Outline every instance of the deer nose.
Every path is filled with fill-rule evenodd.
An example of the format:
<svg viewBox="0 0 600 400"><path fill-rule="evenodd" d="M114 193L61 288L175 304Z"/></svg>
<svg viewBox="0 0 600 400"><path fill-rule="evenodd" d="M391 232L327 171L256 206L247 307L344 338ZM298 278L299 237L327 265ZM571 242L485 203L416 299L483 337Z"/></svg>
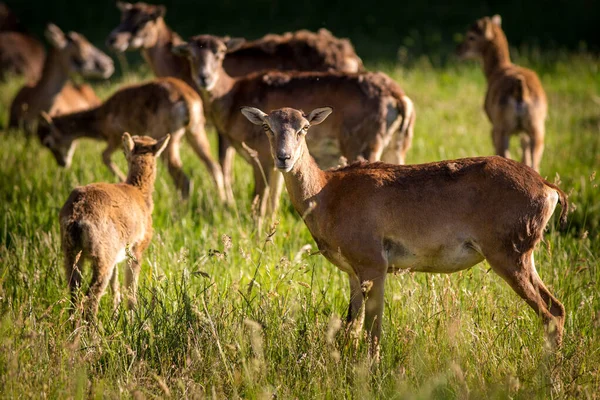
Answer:
<svg viewBox="0 0 600 400"><path fill-rule="evenodd" d="M286 162L286 161L291 159L291 155L287 154L278 154L277 157L280 162Z"/></svg>

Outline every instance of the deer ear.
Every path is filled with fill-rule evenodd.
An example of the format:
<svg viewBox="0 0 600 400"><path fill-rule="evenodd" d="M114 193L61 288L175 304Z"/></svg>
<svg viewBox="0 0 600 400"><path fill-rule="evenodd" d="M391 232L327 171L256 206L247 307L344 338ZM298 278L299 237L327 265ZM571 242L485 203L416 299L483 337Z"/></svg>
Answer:
<svg viewBox="0 0 600 400"><path fill-rule="evenodd" d="M186 42L182 42L182 43L172 47L171 50L173 54L183 57L187 57L190 53L190 48L188 43Z"/></svg>
<svg viewBox="0 0 600 400"><path fill-rule="evenodd" d="M242 114L251 122L256 125L262 125L266 123L265 119L267 116L267 114L257 108L251 107L242 107L241 110Z"/></svg>
<svg viewBox="0 0 600 400"><path fill-rule="evenodd" d="M500 26L501 26L502 20L500 15L498 14L494 14L496 15L492 16L491 20L495 25Z"/></svg>
<svg viewBox="0 0 600 400"><path fill-rule="evenodd" d="M131 136L128 132L124 132L122 136L123 146L124 147L125 155L128 156L133 150L135 146L135 144Z"/></svg>
<svg viewBox="0 0 600 400"><path fill-rule="evenodd" d="M321 123L333 112L333 108L331 107L321 107L323 108L318 108L312 111L307 118L307 119L311 125L317 125Z"/></svg>
<svg viewBox="0 0 600 400"><path fill-rule="evenodd" d="M49 43L54 47L58 49L62 49L67 46L68 40L63 31L57 26L55 24L49 23L46 28L45 36Z"/></svg>
<svg viewBox="0 0 600 400"><path fill-rule="evenodd" d="M153 146L153 152L156 157L159 157L161 154L166 148L170 140L170 134L167 134L167 135L157 141Z"/></svg>
<svg viewBox="0 0 600 400"><path fill-rule="evenodd" d="M123 12L125 12L131 10L133 7L134 6L130 3L125 2L117 1L116 5L119 10Z"/></svg>
<svg viewBox="0 0 600 400"><path fill-rule="evenodd" d="M243 38L232 38L225 41L225 45L227 46L227 52L230 53L235 51L242 47L242 45L247 41Z"/></svg>

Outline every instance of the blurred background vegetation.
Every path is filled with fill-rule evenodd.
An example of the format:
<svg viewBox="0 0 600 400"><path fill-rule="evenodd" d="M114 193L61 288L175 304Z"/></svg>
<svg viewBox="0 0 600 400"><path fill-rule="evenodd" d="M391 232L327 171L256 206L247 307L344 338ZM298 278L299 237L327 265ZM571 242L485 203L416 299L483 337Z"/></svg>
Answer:
<svg viewBox="0 0 600 400"><path fill-rule="evenodd" d="M166 22L183 37L201 33L236 35L252 39L267 33L277 33L305 28L313 30L323 27L330 29L335 35L349 37L355 45L358 53L368 62L393 62L397 60L408 62L426 54L434 65L444 65L452 54L454 46L468 26L477 18L498 13L503 17L503 25L512 46L519 48L557 51L600 51L600 2L596 0L529 0L497 0L493 1L465 0L459 2L441 1L429 1L405 2L394 0L367 1L363 0L332 0L325 2L305 0L294 1L286 0L219 0L215 1L197 0L158 0L151 3L161 3L167 6ZM66 30L80 31L95 43L102 45L108 33L118 24L119 14L114 1L34 0L8 0L8 4L32 32L41 37L46 22L54 22Z"/></svg>

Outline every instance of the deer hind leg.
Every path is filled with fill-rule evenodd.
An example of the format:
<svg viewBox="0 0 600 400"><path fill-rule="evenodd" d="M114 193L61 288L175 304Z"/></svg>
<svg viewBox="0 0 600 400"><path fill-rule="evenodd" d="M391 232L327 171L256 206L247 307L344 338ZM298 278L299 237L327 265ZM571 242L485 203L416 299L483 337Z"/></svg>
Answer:
<svg viewBox="0 0 600 400"><path fill-rule="evenodd" d="M83 258L81 253L72 249L65 250L64 259L64 263L65 275L68 283L72 305L76 307L77 301L77 294L81 285L82 275Z"/></svg>
<svg viewBox="0 0 600 400"><path fill-rule="evenodd" d="M224 185L224 176L220 165L216 162L215 162L210 153L210 146L203 124L197 124L196 126L188 129L185 131L187 141L192 147L194 151L205 165L207 168L217 188L219 197L222 202L228 202Z"/></svg>
<svg viewBox="0 0 600 400"><path fill-rule="evenodd" d="M495 150L496 154L505 158L510 158L509 146L510 138L510 134L507 130L500 126L494 126L492 132L492 136L494 143Z"/></svg>
<svg viewBox="0 0 600 400"><path fill-rule="evenodd" d="M531 143L531 138L530 136L526 134L522 134L521 137L522 159L522 163L533 168L532 158Z"/></svg>
<svg viewBox="0 0 600 400"><path fill-rule="evenodd" d="M167 163L169 173L171 176L177 188L180 192L183 199L187 199L189 197L190 189L190 180L183 171L182 166L182 162L180 156L180 143L185 129L181 129L173 134L171 139L167 146L168 146L161 156L163 160Z"/></svg>
<svg viewBox="0 0 600 400"><path fill-rule="evenodd" d="M521 254L517 254L509 256L504 256L499 254L487 258L494 271L504 279L513 289L518 295L524 299L527 303L543 320L548 339L552 345L558 347L562 341L565 311L563 305L553 296L552 296L539 277L535 269L533 258L533 250Z"/></svg>
<svg viewBox="0 0 600 400"><path fill-rule="evenodd" d="M109 257L104 254L103 255L92 257L92 264L93 268L92 279L87 295L87 304L85 308L86 315L86 319L90 320L95 319L98 312L99 303L101 298L104 294L109 283L110 279L113 274L113 270L115 267L114 257Z"/></svg>
<svg viewBox="0 0 600 400"><path fill-rule="evenodd" d="M219 162L221 166L226 197L228 204L233 204L235 203L232 187L233 165L235 154L235 148L231 144L230 139L221 133L218 133L219 155Z"/></svg>
<svg viewBox="0 0 600 400"><path fill-rule="evenodd" d="M132 247L133 259L128 260L128 264L126 268L125 278L128 298L128 305L129 309L133 309L137 304L137 289L141 265L143 251L148 247L151 238L148 238Z"/></svg>
<svg viewBox="0 0 600 400"><path fill-rule="evenodd" d="M113 269L113 272L110 281L110 287L113 294L113 310L117 310L118 307L121 301L121 296L118 275L118 268L116 265Z"/></svg>
<svg viewBox="0 0 600 400"><path fill-rule="evenodd" d="M530 149L532 162L530 166L539 172L539 168L541 161L544 149L544 144L545 130L544 123L542 122L533 126L531 135L530 144Z"/></svg>

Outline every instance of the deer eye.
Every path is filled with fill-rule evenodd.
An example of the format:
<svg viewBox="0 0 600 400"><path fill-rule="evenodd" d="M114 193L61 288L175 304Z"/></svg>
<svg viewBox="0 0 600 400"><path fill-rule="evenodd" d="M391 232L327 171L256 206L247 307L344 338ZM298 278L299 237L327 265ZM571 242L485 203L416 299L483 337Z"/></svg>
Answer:
<svg viewBox="0 0 600 400"><path fill-rule="evenodd" d="M264 124L263 127L264 132L265 132L270 135L274 133L273 132L270 127L266 124Z"/></svg>

